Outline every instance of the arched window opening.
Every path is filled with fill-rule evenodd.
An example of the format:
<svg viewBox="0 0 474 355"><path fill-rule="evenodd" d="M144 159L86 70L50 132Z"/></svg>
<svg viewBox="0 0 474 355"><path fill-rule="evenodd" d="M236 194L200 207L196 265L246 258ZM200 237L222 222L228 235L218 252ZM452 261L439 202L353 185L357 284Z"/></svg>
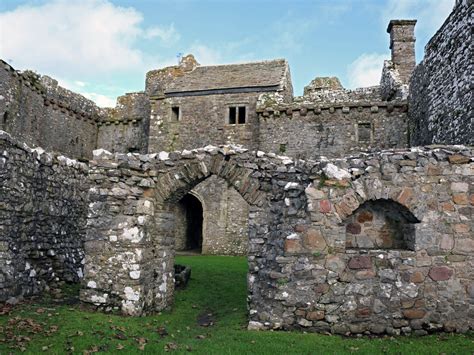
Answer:
<svg viewBox="0 0 474 355"><path fill-rule="evenodd" d="M378 199L380 200L367 201L354 211L352 215L347 218L345 222L346 238L346 248L351 249L400 249L415 250L415 224L420 222L406 207L392 200Z"/></svg>

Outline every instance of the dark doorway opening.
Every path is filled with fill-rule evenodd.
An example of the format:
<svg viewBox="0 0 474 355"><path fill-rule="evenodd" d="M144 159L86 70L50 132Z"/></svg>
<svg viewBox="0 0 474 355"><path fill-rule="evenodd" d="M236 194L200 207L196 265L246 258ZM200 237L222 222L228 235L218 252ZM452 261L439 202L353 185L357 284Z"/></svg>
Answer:
<svg viewBox="0 0 474 355"><path fill-rule="evenodd" d="M192 250L201 252L202 248L203 234L203 208L201 203L198 198L191 194L186 194L179 203L185 208L186 224L186 229L185 233L186 237L186 250Z"/></svg>

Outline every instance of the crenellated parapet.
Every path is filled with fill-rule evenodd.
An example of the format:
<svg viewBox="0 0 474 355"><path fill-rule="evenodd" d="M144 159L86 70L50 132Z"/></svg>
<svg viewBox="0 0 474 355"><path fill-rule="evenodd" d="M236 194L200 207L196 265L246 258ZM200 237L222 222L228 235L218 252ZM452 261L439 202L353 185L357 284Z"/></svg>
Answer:
<svg viewBox="0 0 474 355"><path fill-rule="evenodd" d="M408 143L406 124L407 120L407 100L401 100L387 101L382 98L379 86L350 90L343 88L338 78L316 78L305 89L305 94L300 97L296 97L290 102L286 102L280 93L265 93L260 95L257 104L257 112L259 119L260 149L271 151L279 151L289 155L304 158L315 158L322 155L332 157L339 157L353 152L371 150L375 148L395 148L406 147Z"/></svg>
<svg viewBox="0 0 474 355"><path fill-rule="evenodd" d="M97 132L97 125L104 115L104 111L97 106L94 102L78 94L59 86L57 81L47 76L42 76L32 71L18 71L2 60L0 66L0 119L0 129L8 132L14 137L31 145L39 145L50 151L56 151L66 154L71 157L88 159L96 146Z"/></svg>

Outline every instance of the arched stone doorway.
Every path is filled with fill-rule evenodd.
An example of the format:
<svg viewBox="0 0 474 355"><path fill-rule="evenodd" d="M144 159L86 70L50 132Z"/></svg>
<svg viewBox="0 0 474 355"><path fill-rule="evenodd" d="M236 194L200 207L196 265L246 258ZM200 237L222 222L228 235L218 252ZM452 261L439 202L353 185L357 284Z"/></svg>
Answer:
<svg viewBox="0 0 474 355"><path fill-rule="evenodd" d="M203 205L199 199L192 193L188 193L177 203L174 210L175 218L175 247L177 251L192 251L198 253L202 253L203 235L203 216L204 210Z"/></svg>
<svg viewBox="0 0 474 355"><path fill-rule="evenodd" d="M234 187L230 186L226 180L215 175L211 175L203 181L198 184L174 206L173 211L175 215L175 248L176 252L195 250L207 255L246 255L248 248L248 221L249 205ZM198 231L202 231L202 242L197 246L192 241ZM193 207L192 202L200 202L200 206ZM202 227L200 223L200 209L202 209Z"/></svg>

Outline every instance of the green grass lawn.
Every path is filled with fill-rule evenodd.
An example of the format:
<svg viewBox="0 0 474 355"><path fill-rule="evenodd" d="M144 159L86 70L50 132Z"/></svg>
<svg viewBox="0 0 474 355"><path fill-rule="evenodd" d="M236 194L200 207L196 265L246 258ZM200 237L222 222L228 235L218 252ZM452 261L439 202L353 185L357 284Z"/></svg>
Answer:
<svg viewBox="0 0 474 355"><path fill-rule="evenodd" d="M212 354L339 354L347 353L368 354L474 354L474 334L462 335L441 334L422 337L350 338L293 332L255 332L246 330L246 259L241 257L197 256L177 257L177 263L192 266L192 277L186 289L178 291L172 310L148 317L135 318L84 311L79 304L69 305L58 305L48 299L17 305L8 314L0 315L0 354L24 352L32 354L45 353L60 354L65 353L88 354L96 352L119 353L162 353L166 352ZM211 313L212 326L205 327L198 325L198 318Z"/></svg>

